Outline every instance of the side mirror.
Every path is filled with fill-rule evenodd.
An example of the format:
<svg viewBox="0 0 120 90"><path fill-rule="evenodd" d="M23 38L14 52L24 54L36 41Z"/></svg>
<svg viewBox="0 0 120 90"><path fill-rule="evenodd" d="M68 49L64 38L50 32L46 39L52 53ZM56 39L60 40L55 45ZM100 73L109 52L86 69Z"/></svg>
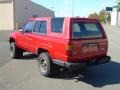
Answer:
<svg viewBox="0 0 120 90"><path fill-rule="evenodd" d="M23 33L24 32L22 28L21 29L20 27L19 32Z"/></svg>

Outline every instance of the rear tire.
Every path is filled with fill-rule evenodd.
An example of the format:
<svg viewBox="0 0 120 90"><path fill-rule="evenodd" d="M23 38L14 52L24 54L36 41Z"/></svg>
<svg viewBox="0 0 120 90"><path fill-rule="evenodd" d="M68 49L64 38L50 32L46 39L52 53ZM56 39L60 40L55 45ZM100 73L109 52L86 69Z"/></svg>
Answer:
<svg viewBox="0 0 120 90"><path fill-rule="evenodd" d="M23 56L23 51L16 46L15 42L11 42L10 45L10 56L14 59L19 58Z"/></svg>
<svg viewBox="0 0 120 90"><path fill-rule="evenodd" d="M40 73L44 76L48 77L52 76L53 72L54 72L53 68L53 64L51 59L48 53L46 52L44 52L40 54L38 58L38 64Z"/></svg>

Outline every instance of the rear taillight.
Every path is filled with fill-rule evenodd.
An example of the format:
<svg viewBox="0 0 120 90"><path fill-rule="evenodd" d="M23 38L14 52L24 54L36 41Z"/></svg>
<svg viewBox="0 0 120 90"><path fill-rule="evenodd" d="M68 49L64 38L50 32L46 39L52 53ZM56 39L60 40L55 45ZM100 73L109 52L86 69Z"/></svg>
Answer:
<svg viewBox="0 0 120 90"><path fill-rule="evenodd" d="M66 48L67 51L72 50L72 45L67 45Z"/></svg>
<svg viewBox="0 0 120 90"><path fill-rule="evenodd" d="M73 49L72 44L71 46L70 44L66 46L66 50L67 56L71 56L72 54L72 47Z"/></svg>

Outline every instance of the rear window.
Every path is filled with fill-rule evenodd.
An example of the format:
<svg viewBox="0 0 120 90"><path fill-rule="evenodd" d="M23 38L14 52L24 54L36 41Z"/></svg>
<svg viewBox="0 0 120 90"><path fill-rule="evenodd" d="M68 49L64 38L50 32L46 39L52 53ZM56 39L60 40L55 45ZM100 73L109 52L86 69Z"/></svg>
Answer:
<svg viewBox="0 0 120 90"><path fill-rule="evenodd" d="M63 29L63 24L64 18L51 18L51 32L58 33L62 33Z"/></svg>
<svg viewBox="0 0 120 90"><path fill-rule="evenodd" d="M73 38L101 38L102 37L102 33L100 29L100 27L98 23L92 23L80 22L76 22L72 24L72 28L73 36L72 34Z"/></svg>

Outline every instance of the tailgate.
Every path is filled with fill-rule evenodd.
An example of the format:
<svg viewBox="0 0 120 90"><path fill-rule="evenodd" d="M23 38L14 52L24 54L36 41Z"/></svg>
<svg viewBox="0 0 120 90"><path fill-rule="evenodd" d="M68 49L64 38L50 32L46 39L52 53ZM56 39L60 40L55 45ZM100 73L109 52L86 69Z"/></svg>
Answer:
<svg viewBox="0 0 120 90"><path fill-rule="evenodd" d="M73 21L72 24L72 42L71 40L72 48L72 56L71 58L75 60L76 58L77 60L80 59L78 60L82 59L82 60L86 59L86 60L98 57L98 56L102 56L106 54L107 53L108 43L107 38L104 36L106 36L102 27L100 23L96 21L97 22L92 21L88 22L84 21L80 22L82 21Z"/></svg>
<svg viewBox="0 0 120 90"><path fill-rule="evenodd" d="M72 58L77 60L80 59L78 60L84 59L82 60L87 59L96 58L94 57L105 55L107 52L107 40L105 39L99 40L95 39L97 40L81 40L73 41L72 44L73 48L72 46Z"/></svg>

